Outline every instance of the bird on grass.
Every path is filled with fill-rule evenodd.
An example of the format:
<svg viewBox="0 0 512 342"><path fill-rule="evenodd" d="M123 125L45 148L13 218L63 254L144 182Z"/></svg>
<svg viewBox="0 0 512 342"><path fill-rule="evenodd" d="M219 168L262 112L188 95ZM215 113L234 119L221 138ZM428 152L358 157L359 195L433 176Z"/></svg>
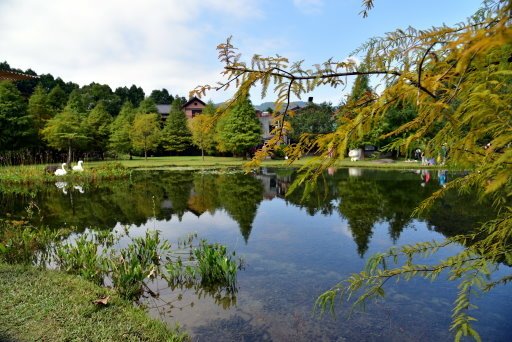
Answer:
<svg viewBox="0 0 512 342"><path fill-rule="evenodd" d="M83 167L83 161L81 160L79 160L77 165L73 166L72 169L75 172L82 172L84 170Z"/></svg>
<svg viewBox="0 0 512 342"><path fill-rule="evenodd" d="M63 176L67 174L67 172L65 168L66 163L63 163L60 169L58 169L53 173L57 176Z"/></svg>

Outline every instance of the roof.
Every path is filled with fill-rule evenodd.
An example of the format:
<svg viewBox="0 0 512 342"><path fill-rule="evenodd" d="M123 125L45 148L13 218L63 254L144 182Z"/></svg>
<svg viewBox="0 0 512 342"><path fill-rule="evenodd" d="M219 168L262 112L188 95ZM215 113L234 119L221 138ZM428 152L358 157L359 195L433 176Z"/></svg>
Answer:
<svg viewBox="0 0 512 342"><path fill-rule="evenodd" d="M169 114L171 106L172 105L166 104L157 104L156 106L159 114L165 114L163 115Z"/></svg>
<svg viewBox="0 0 512 342"><path fill-rule="evenodd" d="M206 103L201 100L198 98L194 96L195 97L193 97L186 102L182 107L183 108L187 107L189 105L193 102L195 101L200 103L205 106L206 106Z"/></svg>
<svg viewBox="0 0 512 342"><path fill-rule="evenodd" d="M0 70L0 80L7 80L14 81L30 79L35 79L39 78L38 76L30 75L22 73L12 71L4 70Z"/></svg>

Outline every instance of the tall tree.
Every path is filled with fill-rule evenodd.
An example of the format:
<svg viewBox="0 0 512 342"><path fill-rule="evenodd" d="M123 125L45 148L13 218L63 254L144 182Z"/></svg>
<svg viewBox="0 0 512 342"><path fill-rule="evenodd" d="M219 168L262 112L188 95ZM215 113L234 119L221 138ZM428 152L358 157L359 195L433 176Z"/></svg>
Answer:
<svg viewBox="0 0 512 342"><path fill-rule="evenodd" d="M45 125L48 120L53 116L53 112L51 107L48 102L48 97L44 88L39 84L35 89L32 95L29 100L28 107L27 111L32 120L34 124L34 128L38 138L38 145L40 144L42 137L41 132Z"/></svg>
<svg viewBox="0 0 512 342"><path fill-rule="evenodd" d="M258 146L262 141L262 132L260 123L256 116L255 110L249 98L246 96L237 102L227 117L221 132L219 132L226 147L226 149L236 155L241 155L245 160L249 150Z"/></svg>
<svg viewBox="0 0 512 342"><path fill-rule="evenodd" d="M109 141L110 131L110 126L113 119L109 112L107 111L103 101L99 101L95 107L87 116L83 121L83 129L88 138L88 144L89 150L99 152L103 160L105 152Z"/></svg>
<svg viewBox="0 0 512 342"><path fill-rule="evenodd" d="M63 110L65 106L68 101L68 95L62 88L58 83L57 85L56 85L52 88L48 94L47 98L48 104L51 108L54 114L59 112Z"/></svg>
<svg viewBox="0 0 512 342"><path fill-rule="evenodd" d="M140 101L137 109L137 113L143 113L147 114L152 113L156 113L159 111L158 110L154 101L152 98L147 98L141 101Z"/></svg>
<svg viewBox="0 0 512 342"><path fill-rule="evenodd" d="M202 158L204 161L204 155L205 151L213 151L215 147L215 142L214 138L215 134L215 108L214 103L210 101L203 110L202 114L194 116L189 122L189 127L192 134L192 141L194 145L198 147L201 151Z"/></svg>
<svg viewBox="0 0 512 342"><path fill-rule="evenodd" d="M145 97L145 94L142 88L135 85L133 85L129 88L128 93L128 98L132 103L134 107L138 107Z"/></svg>
<svg viewBox="0 0 512 342"><path fill-rule="evenodd" d="M435 155L448 145L447 163L472 168L476 171L451 181L419 206L418 212L430 206L450 189L456 188L467 191L473 188L479 189L482 196L491 198L497 213L494 218L482 223L476 233L453 236L441 242L427 242L379 253L369 260L365 270L336 285L319 298L320 305L334 305L335 298L362 291L357 303L383 295L385 286L392 277L410 279L413 275L435 280L443 271L450 272L450 280L459 282L459 290L453 312L452 329L457 340L469 335L479 340L478 333L472 328L470 312L472 296L477 292L484 293L510 281L512 274L496 274L498 262L511 262L512 211L510 205L512 194L512 107L509 102L512 91L512 17L512 0L490 0L484 2L479 10L465 22L453 27L442 26L421 30L410 28L389 33L385 37L372 39L356 51L367 63L365 70L358 70L356 64L350 61L337 62L329 60L319 67L304 70L299 63L292 63L286 58L268 58L256 56L247 64L229 41L218 46L219 57L225 64L224 75L228 78L220 88L229 87L235 80L239 86L235 97L245 96L253 86L261 84L264 95L270 86L274 86L278 95L277 105L284 108L282 116L286 121L288 115L287 108L291 95L300 97L321 85L339 86L344 84L346 76L367 75L379 76L385 87L380 95L368 100L365 106L352 107L353 116L345 116L335 132L296 146L291 156L293 161L300 156L301 151L317 146L323 151L289 190L293 191L299 184L311 184L321 174L317 168L323 169L333 165L350 143L360 139L382 120L397 100L417 103L417 117L382 137L395 136L392 147L406 147L427 137L426 153ZM460 244L465 247L450 257L428 265L417 265L415 257L436 252L441 247ZM269 155L280 139L278 134L256 156L260 160ZM365 16L374 4L372 0L363 0ZM197 88L193 94L199 95L210 87ZM327 158L332 150L338 152L333 158ZM405 260L405 265L395 264L394 260Z"/></svg>
<svg viewBox="0 0 512 342"><path fill-rule="evenodd" d="M80 92L77 88L70 93L70 94L68 98L68 101L66 105L66 109L73 111L78 114L83 115L85 115L87 109Z"/></svg>
<svg viewBox="0 0 512 342"><path fill-rule="evenodd" d="M162 90L153 90L150 95L149 97L153 99L153 101L157 104L172 104L174 97L170 95L167 89L163 88Z"/></svg>
<svg viewBox="0 0 512 342"><path fill-rule="evenodd" d="M67 163L70 164L72 159L72 152L87 140L87 137L82 130L81 119L79 114L68 107L65 108L65 109L47 122L46 126L42 131L43 138L47 141L50 146L59 150L67 150L68 152Z"/></svg>
<svg viewBox="0 0 512 342"><path fill-rule="evenodd" d="M132 127L131 136L132 144L135 150L144 151L144 156L147 161L147 152L150 151L155 150L158 146L160 139L160 118L158 114L152 114L138 113L135 117Z"/></svg>
<svg viewBox="0 0 512 342"><path fill-rule="evenodd" d="M25 147L34 135L33 124L31 118L27 113L27 106L20 92L13 83L6 81L0 81L0 151L15 150Z"/></svg>
<svg viewBox="0 0 512 342"><path fill-rule="evenodd" d="M109 149L117 153L122 153L129 154L131 159L132 142L131 141L130 135L134 118L135 116L135 111L130 101L126 101L123 105L119 114L110 125Z"/></svg>
<svg viewBox="0 0 512 342"><path fill-rule="evenodd" d="M114 93L108 85L93 82L92 83L81 88L80 93L86 111L90 111L94 109L99 102L101 101L105 110L112 116L116 116L119 112L122 103L120 98Z"/></svg>
<svg viewBox="0 0 512 342"><path fill-rule="evenodd" d="M178 153L182 152L191 147L192 143L192 135L188 126L186 115L182 108L182 103L180 99L175 99L172 104L169 114L166 120L165 125L162 131L162 145L165 150Z"/></svg>
<svg viewBox="0 0 512 342"><path fill-rule="evenodd" d="M323 103L319 105L318 104L310 103L306 107L299 110L290 120L292 131L290 134L290 138L296 141L300 140L300 136L303 134L322 134L331 133L334 131L336 123L334 113L334 109L330 103Z"/></svg>

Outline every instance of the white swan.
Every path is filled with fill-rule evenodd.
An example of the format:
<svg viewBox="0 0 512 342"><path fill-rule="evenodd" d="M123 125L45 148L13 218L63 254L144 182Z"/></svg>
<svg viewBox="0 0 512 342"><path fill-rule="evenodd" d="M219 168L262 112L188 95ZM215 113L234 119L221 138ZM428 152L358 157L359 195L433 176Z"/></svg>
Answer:
<svg viewBox="0 0 512 342"><path fill-rule="evenodd" d="M60 169L58 169L53 173L57 176L63 176L67 174L67 170L66 172L65 167L66 163L63 163Z"/></svg>
<svg viewBox="0 0 512 342"><path fill-rule="evenodd" d="M81 160L79 160L77 165L73 166L72 169L75 172L82 172L84 170L82 165L83 163L83 161Z"/></svg>
<svg viewBox="0 0 512 342"><path fill-rule="evenodd" d="M61 189L64 194L67 194L67 190L66 188L68 183L66 182L58 181L60 182L56 182L55 185L57 188Z"/></svg>
<svg viewBox="0 0 512 342"><path fill-rule="evenodd" d="M77 190L81 193L84 193L83 187L80 185L74 185L73 188Z"/></svg>

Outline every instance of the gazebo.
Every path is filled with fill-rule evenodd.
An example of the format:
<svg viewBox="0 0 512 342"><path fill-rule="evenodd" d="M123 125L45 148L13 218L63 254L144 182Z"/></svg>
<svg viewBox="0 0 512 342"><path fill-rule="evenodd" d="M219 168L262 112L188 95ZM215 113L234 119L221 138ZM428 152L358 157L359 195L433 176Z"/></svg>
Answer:
<svg viewBox="0 0 512 342"><path fill-rule="evenodd" d="M39 78L38 76L30 75L22 73L12 71L4 70L0 70L0 81L2 80L6 80L15 81L31 79L35 79Z"/></svg>

